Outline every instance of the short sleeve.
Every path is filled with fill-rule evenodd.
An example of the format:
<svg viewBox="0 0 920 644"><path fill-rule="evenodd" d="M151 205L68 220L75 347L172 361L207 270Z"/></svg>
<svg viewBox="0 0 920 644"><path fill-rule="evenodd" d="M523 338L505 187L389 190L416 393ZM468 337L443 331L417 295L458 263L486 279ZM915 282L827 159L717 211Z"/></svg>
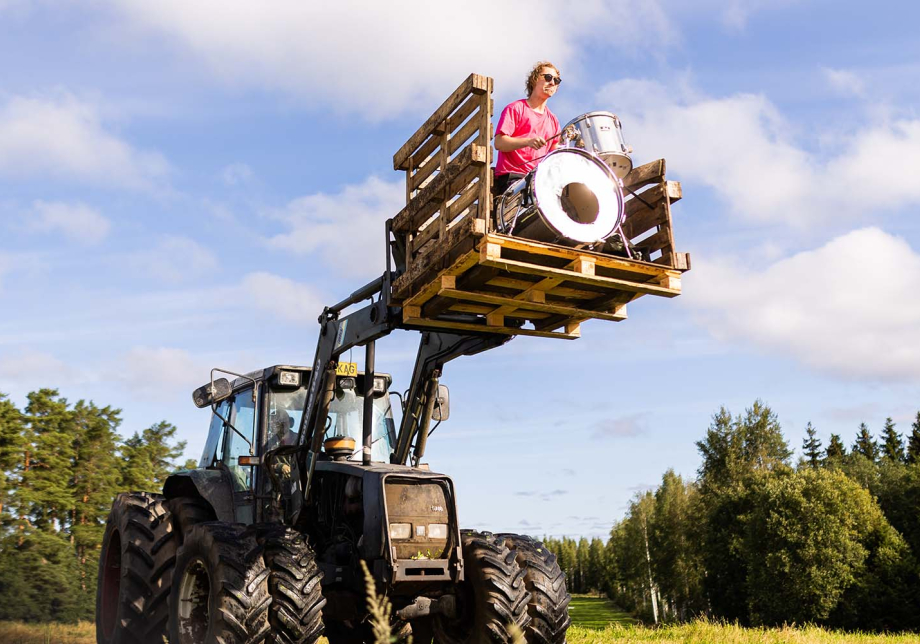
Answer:
<svg viewBox="0 0 920 644"><path fill-rule="evenodd" d="M497 125L495 134L498 135L512 136L517 126L518 119L517 114L516 103L512 103L507 105L502 112Z"/></svg>

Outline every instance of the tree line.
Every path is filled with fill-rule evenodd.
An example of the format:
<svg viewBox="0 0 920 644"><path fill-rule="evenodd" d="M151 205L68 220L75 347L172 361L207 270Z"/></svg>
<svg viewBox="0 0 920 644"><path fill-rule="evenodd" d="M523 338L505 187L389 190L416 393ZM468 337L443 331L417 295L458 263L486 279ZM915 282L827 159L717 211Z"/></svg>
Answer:
<svg viewBox="0 0 920 644"><path fill-rule="evenodd" d="M71 621L94 618L98 558L105 522L115 495L126 490L158 490L173 470L186 445L175 440L176 428L163 420L123 440L117 431L121 423L120 410L81 400L72 405L54 389L43 389L28 394L26 406L21 410L0 392L0 620L45 621Z"/></svg>
<svg viewBox="0 0 920 644"><path fill-rule="evenodd" d="M702 615L752 625L768 625L813 623L835 628L873 630L920 630L920 411L905 438L888 417L877 441L863 422L848 450L842 437L833 433L825 447L809 422L800 457L795 464L775 413L759 400L737 417L723 407L714 415L704 437L696 443L702 461L695 480L686 480L669 469L655 489L635 495L623 519L612 527L608 542L565 539L545 539L566 572L570 592L602 591L621 606L650 621L683 621Z"/></svg>

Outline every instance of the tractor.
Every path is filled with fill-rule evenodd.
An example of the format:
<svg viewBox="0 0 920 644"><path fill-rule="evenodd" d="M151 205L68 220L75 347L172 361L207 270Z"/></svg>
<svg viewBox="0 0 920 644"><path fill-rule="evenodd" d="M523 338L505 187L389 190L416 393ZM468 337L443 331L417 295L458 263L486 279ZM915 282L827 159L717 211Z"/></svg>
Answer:
<svg viewBox="0 0 920 644"><path fill-rule="evenodd" d="M271 642L309 644L324 636L333 644L374 641L367 589L364 569L373 577L374 592L385 595L393 608L389 624L396 636L417 642L510 642L516 626L529 642L563 643L570 622L565 577L553 554L532 537L461 530L455 487L449 476L433 472L422 462L429 434L449 417L449 392L439 381L445 363L459 356L475 354L504 344L509 337L485 332L455 333L423 330L409 389L394 392L391 375L375 372L375 342L394 330L410 328L386 295L392 275L387 273L322 313L315 359L311 366L277 365L243 375L212 369L210 381L192 393L196 406L211 409L210 427L198 468L171 474L161 491L122 493L115 500L105 529L98 578L96 628L99 644L161 643L166 636L171 644ZM365 348L364 371L338 358L361 345ZM392 410L397 404L401 413L398 427Z"/></svg>

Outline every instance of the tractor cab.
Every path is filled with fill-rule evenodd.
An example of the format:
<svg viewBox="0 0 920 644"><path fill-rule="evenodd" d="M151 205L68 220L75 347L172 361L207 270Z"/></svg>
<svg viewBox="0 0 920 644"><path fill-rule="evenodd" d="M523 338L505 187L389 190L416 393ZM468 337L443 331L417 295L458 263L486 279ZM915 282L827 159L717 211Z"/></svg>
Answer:
<svg viewBox="0 0 920 644"><path fill-rule="evenodd" d="M279 448L300 445L300 434L311 369L303 366L276 365L245 374L221 371L235 377L232 381L223 378L215 379L194 391L193 399L197 407L211 406L213 410L208 434L195 476L214 480L213 485L197 485L199 491L223 487L227 482L232 489L232 503L212 502L220 519L249 524L258 520L255 500L268 498L271 483L263 468L255 467L265 462L266 455ZM338 447L337 458L360 461L364 412L365 375L352 363L342 363L336 375L335 393L329 407L324 443ZM376 373L373 379L372 461L388 462L395 446L396 432L389 392L391 375ZM341 454L342 445L354 447L347 454Z"/></svg>

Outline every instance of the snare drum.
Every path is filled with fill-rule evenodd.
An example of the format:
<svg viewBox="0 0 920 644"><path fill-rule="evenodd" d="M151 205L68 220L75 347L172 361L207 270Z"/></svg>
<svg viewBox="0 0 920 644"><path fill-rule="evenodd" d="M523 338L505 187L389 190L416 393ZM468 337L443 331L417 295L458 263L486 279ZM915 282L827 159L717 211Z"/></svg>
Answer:
<svg viewBox="0 0 920 644"><path fill-rule="evenodd" d="M502 233L550 243L589 244L603 241L618 229L624 217L624 202L619 180L615 177L610 168L595 156L578 149L559 148L544 157L537 167L520 180L513 184L498 199L496 205L496 222L498 230Z"/></svg>
<svg viewBox="0 0 920 644"><path fill-rule="evenodd" d="M626 143L623 137L621 124L617 116L609 112L600 111L583 114L570 121L562 131L568 130L574 134L574 138L568 139L563 135L563 147L581 149L598 156L608 165L616 176L622 179L629 173L633 166L630 154L632 150Z"/></svg>

